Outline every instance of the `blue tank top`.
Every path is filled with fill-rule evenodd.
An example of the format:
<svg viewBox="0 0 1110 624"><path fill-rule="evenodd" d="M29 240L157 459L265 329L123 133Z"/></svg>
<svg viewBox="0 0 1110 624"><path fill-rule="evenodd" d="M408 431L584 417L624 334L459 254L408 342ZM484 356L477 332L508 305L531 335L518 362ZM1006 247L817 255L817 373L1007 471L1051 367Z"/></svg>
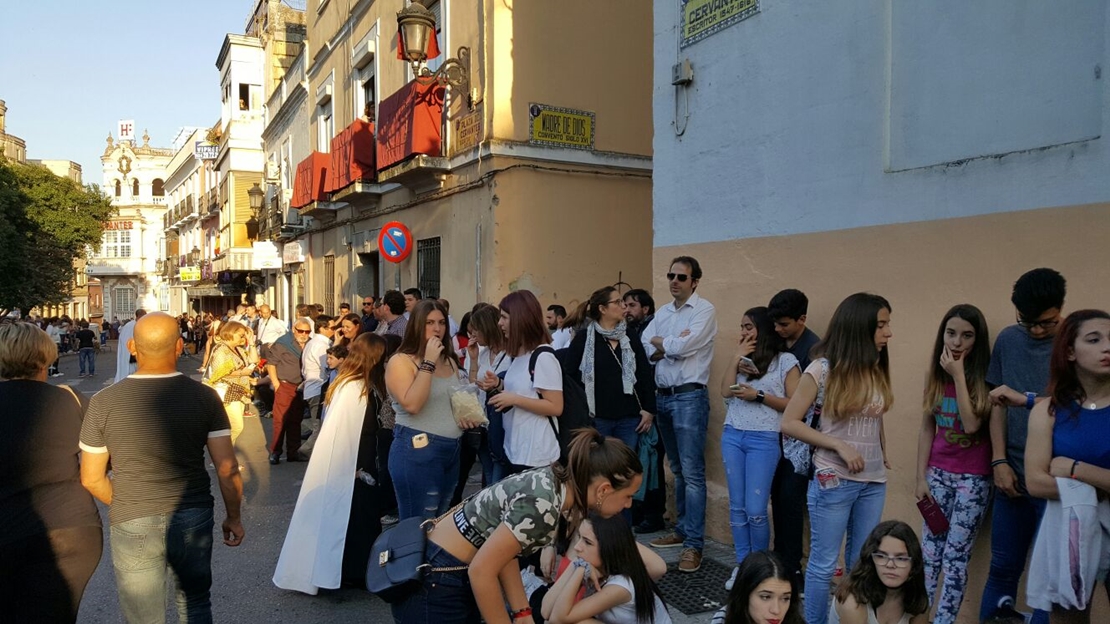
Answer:
<svg viewBox="0 0 1110 624"><path fill-rule="evenodd" d="M1053 457L1063 456L1105 469L1110 469L1110 406L1099 409L1085 409L1074 403L1067 408L1057 408L1053 432Z"/></svg>

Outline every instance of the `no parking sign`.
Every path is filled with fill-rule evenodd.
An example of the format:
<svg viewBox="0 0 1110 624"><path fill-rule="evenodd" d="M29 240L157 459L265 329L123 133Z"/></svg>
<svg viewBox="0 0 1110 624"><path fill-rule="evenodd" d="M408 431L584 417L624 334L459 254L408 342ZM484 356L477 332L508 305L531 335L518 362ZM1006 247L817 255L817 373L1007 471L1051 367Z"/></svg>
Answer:
<svg viewBox="0 0 1110 624"><path fill-rule="evenodd" d="M414 242L411 232L404 224L398 221L394 221L386 224L379 233L378 240L378 249L383 259L389 262L396 263L402 262L413 252Z"/></svg>

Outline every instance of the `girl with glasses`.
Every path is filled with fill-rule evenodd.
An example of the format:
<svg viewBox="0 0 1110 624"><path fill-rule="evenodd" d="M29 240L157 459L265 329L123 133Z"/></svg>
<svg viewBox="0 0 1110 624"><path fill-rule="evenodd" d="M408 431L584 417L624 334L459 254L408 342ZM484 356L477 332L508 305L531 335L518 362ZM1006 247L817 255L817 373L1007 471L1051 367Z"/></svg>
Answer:
<svg viewBox="0 0 1110 624"><path fill-rule="evenodd" d="M934 534L926 523L922 529L926 583L929 597L935 597L941 571L945 574L943 589L937 604L933 624L954 624L959 611L967 582L967 566L976 534L986 514L992 485L991 446L988 431L991 404L986 379L990 359L989 334L983 314L974 306L962 304L950 309L941 321L937 334L926 384L921 427L919 434L916 498L936 504L949 523L949 531Z"/></svg>
<svg viewBox="0 0 1110 624"><path fill-rule="evenodd" d="M843 624L927 624L928 598L925 587L924 570L921 547L911 527L900 521L884 521L874 528L864 543L856 563L848 577L838 587L834 601L833 622Z"/></svg>
<svg viewBox="0 0 1110 624"><path fill-rule="evenodd" d="M890 326L891 306L887 300L874 294L858 293L847 297L835 310L825 337L814 349L814 360L805 371L783 415L782 433L814 447L812 459L814 477L809 484L807 497L811 520L811 550L805 574L805 595L813 597L827 596L842 544L846 534L845 567L852 568L859 546L872 528L880 522L885 499L887 462L883 437L883 416L893 405L887 344L893 335ZM806 602L805 614L808 624L826 624L828 613L828 601L813 599ZM816 429L802 420L811 412Z"/></svg>

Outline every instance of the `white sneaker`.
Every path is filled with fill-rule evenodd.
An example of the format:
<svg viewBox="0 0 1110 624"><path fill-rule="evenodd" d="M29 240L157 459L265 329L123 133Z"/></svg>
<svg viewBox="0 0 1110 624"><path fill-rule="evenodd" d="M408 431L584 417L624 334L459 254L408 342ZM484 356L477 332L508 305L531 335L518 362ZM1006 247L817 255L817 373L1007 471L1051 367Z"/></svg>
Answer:
<svg viewBox="0 0 1110 624"><path fill-rule="evenodd" d="M729 579L725 582L724 586L727 591L731 591L734 585L737 578L739 569L738 567L734 567L731 575Z"/></svg>

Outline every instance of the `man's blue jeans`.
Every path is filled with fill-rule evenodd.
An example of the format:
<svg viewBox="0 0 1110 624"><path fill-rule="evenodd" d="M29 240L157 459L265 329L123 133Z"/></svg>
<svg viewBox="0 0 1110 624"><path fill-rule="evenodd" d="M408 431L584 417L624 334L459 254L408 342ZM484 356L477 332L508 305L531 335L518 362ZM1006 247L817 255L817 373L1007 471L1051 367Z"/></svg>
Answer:
<svg viewBox="0 0 1110 624"><path fill-rule="evenodd" d="M991 559L988 578L981 598L980 621L987 619L998 606L999 599L1008 596L1016 599L1019 581L1024 571L1028 554L1045 508L1046 501L1026 495L1012 498L996 491L993 506L991 545ZM1048 624L1048 612L1036 610L1033 615L1032 624Z"/></svg>
<svg viewBox="0 0 1110 624"><path fill-rule="evenodd" d="M95 375L95 352L93 347L84 347L79 350L79 360L80 374L85 375L83 374Z"/></svg>
<svg viewBox="0 0 1110 624"><path fill-rule="evenodd" d="M805 619L808 624L826 624L829 606L829 586L834 573L842 542L847 534L845 550L845 570L851 570L868 535L881 520L886 490L886 483L860 482L841 479L838 487L823 490L818 487L818 481L814 479L809 483L808 498L811 527L811 541L810 554L805 574L805 595L811 599L805 600Z"/></svg>
<svg viewBox="0 0 1110 624"><path fill-rule="evenodd" d="M729 495L730 526L733 538L737 565L741 564L750 552L768 549L770 540L770 527L768 521L768 506L774 474L781 454L778 431L747 431L737 429L726 424L723 429L721 447Z"/></svg>
<svg viewBox="0 0 1110 624"><path fill-rule="evenodd" d="M707 389L703 389L669 396L657 395L657 419L666 452L675 480L675 495L678 518L676 533L684 539L684 547L701 551L704 545L704 533L706 502L706 488L704 450L706 443L709 409Z"/></svg>
<svg viewBox="0 0 1110 624"><path fill-rule="evenodd" d="M191 624L212 622L210 591L212 582L211 559L213 540L213 508L183 508L172 513L145 517L113 524L110 528L110 543L120 603L125 620L129 622L165 622L166 572L168 567L174 581L179 621Z"/></svg>
<svg viewBox="0 0 1110 624"><path fill-rule="evenodd" d="M619 439L627 445L635 452L637 452L639 435L636 430L641 418L637 418L625 417L627 418L609 419L597 418L593 419L594 426L602 435Z"/></svg>

